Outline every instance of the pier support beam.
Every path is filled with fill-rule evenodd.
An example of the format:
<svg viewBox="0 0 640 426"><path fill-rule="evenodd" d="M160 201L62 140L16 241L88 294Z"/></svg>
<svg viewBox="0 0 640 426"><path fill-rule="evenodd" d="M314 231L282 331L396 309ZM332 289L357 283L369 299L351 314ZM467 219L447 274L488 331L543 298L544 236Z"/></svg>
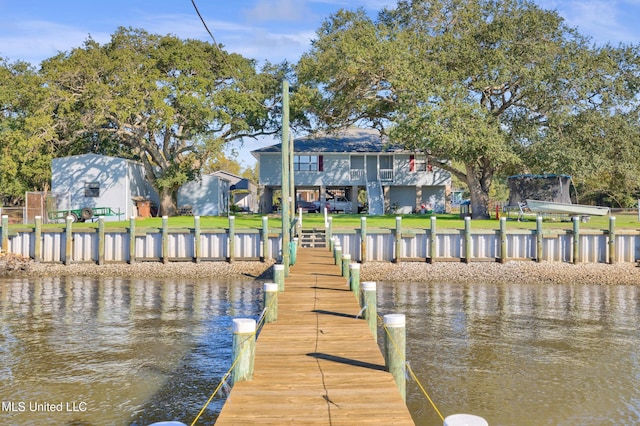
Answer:
<svg viewBox="0 0 640 426"><path fill-rule="evenodd" d="M349 277L350 279L349 272L350 274L349 265L351 262L351 255L349 254L343 254L342 257L341 268L342 268L341 272L342 276L346 278L347 282L348 284L349 282Z"/></svg>
<svg viewBox="0 0 640 426"><path fill-rule="evenodd" d="M278 312L278 295L279 287L277 283L264 283L263 290L264 288L264 309L266 309L265 314L265 323L277 322Z"/></svg>
<svg viewBox="0 0 640 426"><path fill-rule="evenodd" d="M255 353L256 331L256 322L254 319L242 318L237 319L233 319L233 337L232 341L233 345L233 358L235 365L232 374L232 384L242 381L250 381L253 377Z"/></svg>
<svg viewBox="0 0 640 426"><path fill-rule="evenodd" d="M360 304L364 311L364 317L367 321L375 341L377 342L377 307L376 286L376 282L362 282L361 285L362 289L360 301Z"/></svg>
<svg viewBox="0 0 640 426"><path fill-rule="evenodd" d="M437 244L436 221L436 216L430 216L430 224L429 245L430 243L429 252L429 263L433 263L436 261L437 253Z"/></svg>
<svg viewBox="0 0 640 426"><path fill-rule="evenodd" d="M388 314L383 317L385 330L384 347L384 356L387 369L392 375L404 401L406 402L406 376L405 372L406 366L406 337L405 314Z"/></svg>
<svg viewBox="0 0 640 426"><path fill-rule="evenodd" d="M541 262L543 254L543 237L542 218L539 214L536 218L536 262Z"/></svg>
<svg viewBox="0 0 640 426"><path fill-rule="evenodd" d="M273 274L274 280L278 286L278 290L281 292L285 290L285 268L283 264L275 264L273 267Z"/></svg>
<svg viewBox="0 0 640 426"><path fill-rule="evenodd" d="M357 300L359 300L360 286L360 264L356 263L352 263L349 265L350 271L350 281L349 279L350 288L354 293Z"/></svg>

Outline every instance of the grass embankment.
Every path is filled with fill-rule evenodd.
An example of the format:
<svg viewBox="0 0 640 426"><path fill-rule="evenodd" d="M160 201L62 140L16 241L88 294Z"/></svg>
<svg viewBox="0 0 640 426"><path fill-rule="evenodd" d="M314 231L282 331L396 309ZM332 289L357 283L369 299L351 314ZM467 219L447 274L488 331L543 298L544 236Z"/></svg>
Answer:
<svg viewBox="0 0 640 426"><path fill-rule="evenodd" d="M406 229L428 229L430 225L430 215L409 214L411 215L395 215L367 216L367 228L373 229L377 228L392 229L396 226L396 217L402 217L402 227ZM356 229L360 228L362 214L334 214L332 218L333 229ZM242 214L235 216L235 228L240 229L262 229L262 215L256 214ZM616 215L616 230L640 230L637 213L622 213ZM464 229L464 220L454 214L437 214L437 229ZM200 228L205 229L228 228L229 222L227 216L203 216L200 220ZM609 216L597 217L593 216L588 222L580 222L580 229L587 230L605 230L609 228ZM304 213L302 221L304 229L324 229L324 215L315 213ZM507 224L507 230L536 230L536 223L533 219L521 221L508 219ZM543 229L549 231L572 230L572 221L544 220ZM169 228L193 228L194 223L193 217L185 216L169 217ZM488 220L473 220L471 226L475 230L494 230L499 229L499 221L495 219ZM145 228L160 228L162 224L162 218L148 218L136 220L136 227ZM120 221L116 222L105 222L105 228L125 228L129 227L129 221ZM269 215L269 228L281 228L281 220L279 215ZM74 228L97 228L97 222L74 223ZM43 225L47 228L64 226L64 224Z"/></svg>

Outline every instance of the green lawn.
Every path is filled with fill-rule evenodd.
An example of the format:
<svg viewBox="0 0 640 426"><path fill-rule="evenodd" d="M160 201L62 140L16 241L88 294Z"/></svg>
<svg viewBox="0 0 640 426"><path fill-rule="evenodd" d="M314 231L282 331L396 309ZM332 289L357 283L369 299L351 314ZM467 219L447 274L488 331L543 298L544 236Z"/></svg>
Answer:
<svg viewBox="0 0 640 426"><path fill-rule="evenodd" d="M351 229L360 228L362 214L336 214L332 216L333 229ZM430 215L401 215L403 228L418 229L428 229L430 225ZM243 214L235 216L235 225L237 229L255 228L259 230L262 226L262 215L256 214ZM437 229L464 229L464 220L455 214L437 214ZM616 214L616 229L633 230L640 230L640 225L637 214L633 213ZM381 216L367 216L367 228L395 228L396 219L397 215L385 215ZM200 218L200 225L202 229L223 228L228 228L229 221L226 216L217 217L207 216ZM580 223L580 228L598 230L609 229L609 216L599 217L593 216L588 222ZM304 213L303 218L303 228L324 228L324 215L315 213ZM180 216L169 218L169 227L176 228L193 228L193 217ZM574 225L569 221L545 220L542 227L546 230L569 230ZM518 221L510 219L507 222L507 229L520 229L524 230L537 228L535 220ZM471 225L472 229L479 229L490 230L499 228L499 221L493 220L472 220ZM160 228L162 223L161 218L136 219L136 227L143 228ZM130 221L120 221L118 222L105 222L105 228L127 228ZM282 227L280 217L276 215L269 215L269 228L276 228ZM97 223L78 223L74 224L74 228L97 228ZM45 225L45 228L65 226L63 224ZM15 225L16 229L25 225Z"/></svg>

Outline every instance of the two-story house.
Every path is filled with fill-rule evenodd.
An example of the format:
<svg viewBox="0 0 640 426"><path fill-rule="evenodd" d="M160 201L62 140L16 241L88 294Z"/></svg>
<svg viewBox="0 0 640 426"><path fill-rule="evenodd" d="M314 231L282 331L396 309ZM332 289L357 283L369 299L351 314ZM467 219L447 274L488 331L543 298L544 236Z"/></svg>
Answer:
<svg viewBox="0 0 640 426"><path fill-rule="evenodd" d="M337 193L344 193L353 204L352 212L357 212L358 193L365 189L370 214L397 213L411 213L422 206L435 212L446 212L447 196L451 186L451 174L428 162L424 154L408 151L389 143L388 139L375 130L356 128L350 128L341 132L315 135L294 140L293 174L296 191L317 191L320 206L324 206L326 199ZM260 212L266 213L272 210L274 190L280 189L282 176L281 144L275 144L251 152L259 162L259 183L262 189Z"/></svg>

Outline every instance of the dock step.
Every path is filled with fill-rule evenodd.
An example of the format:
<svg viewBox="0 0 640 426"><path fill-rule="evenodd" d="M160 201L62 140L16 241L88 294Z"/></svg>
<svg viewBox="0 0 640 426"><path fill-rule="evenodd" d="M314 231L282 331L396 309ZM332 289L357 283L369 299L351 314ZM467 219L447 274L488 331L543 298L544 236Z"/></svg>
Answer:
<svg viewBox="0 0 640 426"><path fill-rule="evenodd" d="M302 247L309 248L327 248L326 233L324 229L302 229L300 236L300 243Z"/></svg>

